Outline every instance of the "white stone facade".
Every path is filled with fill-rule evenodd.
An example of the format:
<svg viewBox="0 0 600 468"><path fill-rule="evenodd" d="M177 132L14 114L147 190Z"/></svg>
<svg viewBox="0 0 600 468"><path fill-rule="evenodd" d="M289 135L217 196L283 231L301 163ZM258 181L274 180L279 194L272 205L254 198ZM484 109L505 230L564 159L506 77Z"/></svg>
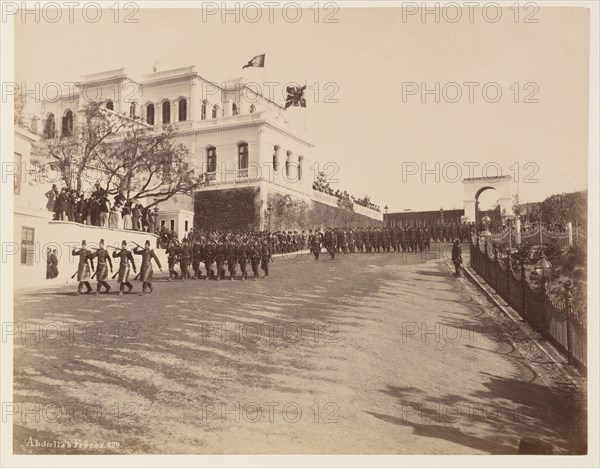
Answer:
<svg viewBox="0 0 600 468"><path fill-rule="evenodd" d="M55 135L77 127L77 111L82 109L86 102L100 100L115 112L129 117L140 116L147 124L157 126L171 124L178 130L176 139L190 149L195 167L209 177L210 183L200 190L218 190L250 185L260 187L261 200L266 199L268 191L291 190L311 198L314 192L312 187L317 171L311 156L313 145L303 133L291 127L286 118L286 110L279 104L257 93L240 78L218 84L200 74L194 66L171 70L156 71L137 80L130 78L124 68L83 76L79 84L59 99L42 103L42 131L53 118ZM183 227L193 209L193 197L181 195L161 204L159 211L169 214L169 224L176 210L182 210L181 215L176 217L175 224ZM381 218L381 213L367 213L374 218ZM305 112L298 108L293 108L288 112ZM73 125L68 121L73 112ZM260 225L264 224L261 211Z"/></svg>

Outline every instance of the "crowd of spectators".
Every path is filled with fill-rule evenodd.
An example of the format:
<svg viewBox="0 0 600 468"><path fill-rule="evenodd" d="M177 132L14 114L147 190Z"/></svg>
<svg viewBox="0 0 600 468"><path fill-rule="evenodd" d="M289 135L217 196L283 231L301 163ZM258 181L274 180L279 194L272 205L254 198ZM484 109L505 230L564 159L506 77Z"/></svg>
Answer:
<svg viewBox="0 0 600 468"><path fill-rule="evenodd" d="M313 183L312 189L333 196L341 200L349 201L351 202L378 212L380 212L380 206L375 204L370 201L370 197L366 196L362 198L356 198L352 195L351 195L346 191L334 190L330 187L328 183L324 183L317 181Z"/></svg>
<svg viewBox="0 0 600 468"><path fill-rule="evenodd" d="M133 200L128 200L123 194L119 193L111 199L105 190L96 183L95 190L87 197L75 190L64 187L59 190L54 183L51 190L46 193L47 202L46 206L47 210L53 213L53 220L70 221L88 225L128 230L141 231L155 233L156 209L147 208Z"/></svg>

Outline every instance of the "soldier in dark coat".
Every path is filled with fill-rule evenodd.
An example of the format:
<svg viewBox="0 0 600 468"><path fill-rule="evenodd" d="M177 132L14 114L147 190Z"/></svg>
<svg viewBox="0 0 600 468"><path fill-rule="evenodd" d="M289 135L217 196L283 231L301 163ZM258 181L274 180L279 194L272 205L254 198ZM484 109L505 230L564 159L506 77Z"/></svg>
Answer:
<svg viewBox="0 0 600 468"><path fill-rule="evenodd" d="M264 272L264 277L269 276L269 263L272 258L271 250L266 239L265 238L262 242L260 253L261 257L261 268Z"/></svg>
<svg viewBox="0 0 600 468"><path fill-rule="evenodd" d="M118 281L120 285L120 290L119 295L123 295L125 286L128 286L128 293L131 293L133 286L129 280L130 268L130 264L136 274L136 268L132 253L127 248L127 241L123 240L121 249L113 252L112 257L120 259L118 274Z"/></svg>
<svg viewBox="0 0 600 468"><path fill-rule="evenodd" d="M316 230L312 238L311 245L311 251L314 255L315 257L315 261L318 261L321 249L321 241L318 230L317 232Z"/></svg>
<svg viewBox="0 0 600 468"><path fill-rule="evenodd" d="M462 257L462 250L459 239L456 239L453 246L452 251L452 261L455 267L455 276L460 278L461 274L460 271L460 267L463 262Z"/></svg>
<svg viewBox="0 0 600 468"><path fill-rule="evenodd" d="M192 268L194 272L194 279L201 279L201 270L200 266L202 261L203 255L203 246L200 239L196 236L192 248Z"/></svg>
<svg viewBox="0 0 600 468"><path fill-rule="evenodd" d="M236 274L237 252L237 247L235 242L230 238L225 245L225 251L227 266L229 273L229 278L232 282Z"/></svg>
<svg viewBox="0 0 600 468"><path fill-rule="evenodd" d="M249 247L245 240L241 239L237 244L236 257L240 266L241 274L241 278L244 282L247 278L247 264L249 256Z"/></svg>
<svg viewBox="0 0 600 468"><path fill-rule="evenodd" d="M179 260L180 253L180 249L176 240L173 240L169 245L165 251L167 255L168 263L168 267L169 275L168 280L169 282L172 278L177 279L179 276L175 270L175 266Z"/></svg>
<svg viewBox="0 0 600 468"><path fill-rule="evenodd" d="M337 237L335 232L331 229L330 229L326 232L325 237L325 246L327 250L331 257L331 261L335 259L335 255L337 248Z"/></svg>
<svg viewBox="0 0 600 468"><path fill-rule="evenodd" d="M255 282L259 277L259 267L261 255L260 249L257 241L253 241L249 250L249 253L253 275Z"/></svg>
<svg viewBox="0 0 600 468"><path fill-rule="evenodd" d="M188 239L184 237L183 239L183 243L180 250L180 264L182 280L185 281L190 278L189 268L192 258L192 248L189 243Z"/></svg>
<svg viewBox="0 0 600 468"><path fill-rule="evenodd" d="M217 280L225 279L225 247L223 243L219 240L216 245L215 257L215 261L217 270Z"/></svg>
<svg viewBox="0 0 600 468"><path fill-rule="evenodd" d="M161 272L162 271L162 267L154 251L150 247L150 241L146 240L144 249L138 248L134 249L133 253L142 256L142 262L140 272L140 281L142 281L142 293L145 294L148 287L150 294L153 290L152 285L153 268L151 262L153 258Z"/></svg>
<svg viewBox="0 0 600 468"><path fill-rule="evenodd" d="M79 295L82 291L82 287L85 285L87 289L86 293L92 292L92 288L89 281L90 281L91 274L90 269L93 270L93 261L91 257L92 253L86 247L86 241L83 239L80 249L73 249L72 254L74 256L79 256L78 270L77 273L78 288L76 294Z"/></svg>
<svg viewBox="0 0 600 468"><path fill-rule="evenodd" d="M212 278L214 274L212 267L215 258L216 250L216 244L214 240L209 239L207 243L205 244L204 249L204 260L206 271L206 275L205 280Z"/></svg>
<svg viewBox="0 0 600 468"><path fill-rule="evenodd" d="M111 288L107 281L108 277L108 273L107 262L110 267L110 271L112 274L113 267L111 258L108 252L104 247L104 240L100 239L99 248L92 254L90 258L97 258L96 278L97 282L97 286L96 295L100 294L101 287L104 286L106 290L108 294Z"/></svg>

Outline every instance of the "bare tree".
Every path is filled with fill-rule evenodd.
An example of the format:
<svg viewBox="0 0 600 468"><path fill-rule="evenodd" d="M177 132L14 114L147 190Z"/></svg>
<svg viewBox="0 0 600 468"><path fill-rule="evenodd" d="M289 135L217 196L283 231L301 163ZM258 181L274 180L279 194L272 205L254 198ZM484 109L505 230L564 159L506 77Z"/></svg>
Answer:
<svg viewBox="0 0 600 468"><path fill-rule="evenodd" d="M144 123L138 118L133 119L105 109L98 103L87 104L83 111L83 122L75 130L72 136L63 136L46 141L39 149L59 172L66 186L81 191L84 180L96 182L103 186L107 194L122 194L128 199L153 199L147 206L151 207L181 193L189 193L206 183L206 177L195 170L188 148L174 142L176 131L170 126L158 129Z"/></svg>
<svg viewBox="0 0 600 468"><path fill-rule="evenodd" d="M99 149L106 145L111 137L115 136L127 125L127 121L117 114L112 113L101 107L100 101L86 104L81 113L81 122L69 134L40 141L33 149L32 153L42 158L59 173L60 177L67 188L82 192L84 180L92 175Z"/></svg>
<svg viewBox="0 0 600 468"><path fill-rule="evenodd" d="M122 194L128 199L140 199L145 198L154 200L146 207L150 207L167 200L177 194L188 193L206 184L205 174L198 174L193 166L189 149L181 144L174 143L175 130L170 126L158 131L136 120L125 131L122 139L109 145L103 145L97 156L97 163L100 170L104 175L102 184L108 194Z"/></svg>

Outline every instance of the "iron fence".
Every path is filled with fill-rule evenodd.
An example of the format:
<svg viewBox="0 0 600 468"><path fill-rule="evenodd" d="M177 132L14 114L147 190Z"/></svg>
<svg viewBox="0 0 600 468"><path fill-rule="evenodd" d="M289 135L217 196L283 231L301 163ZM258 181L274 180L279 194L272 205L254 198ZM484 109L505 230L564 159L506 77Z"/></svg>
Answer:
<svg viewBox="0 0 600 468"><path fill-rule="evenodd" d="M524 261L514 266L510 255L500 257L498 251L485 242L479 245L472 239L470 245L470 265L520 316L530 324L561 352L566 355L570 362L581 369L587 369L587 327L585 321L573 309L573 303L570 283L564 284L564 296L561 300L551 297L545 287L535 287L527 281Z"/></svg>

